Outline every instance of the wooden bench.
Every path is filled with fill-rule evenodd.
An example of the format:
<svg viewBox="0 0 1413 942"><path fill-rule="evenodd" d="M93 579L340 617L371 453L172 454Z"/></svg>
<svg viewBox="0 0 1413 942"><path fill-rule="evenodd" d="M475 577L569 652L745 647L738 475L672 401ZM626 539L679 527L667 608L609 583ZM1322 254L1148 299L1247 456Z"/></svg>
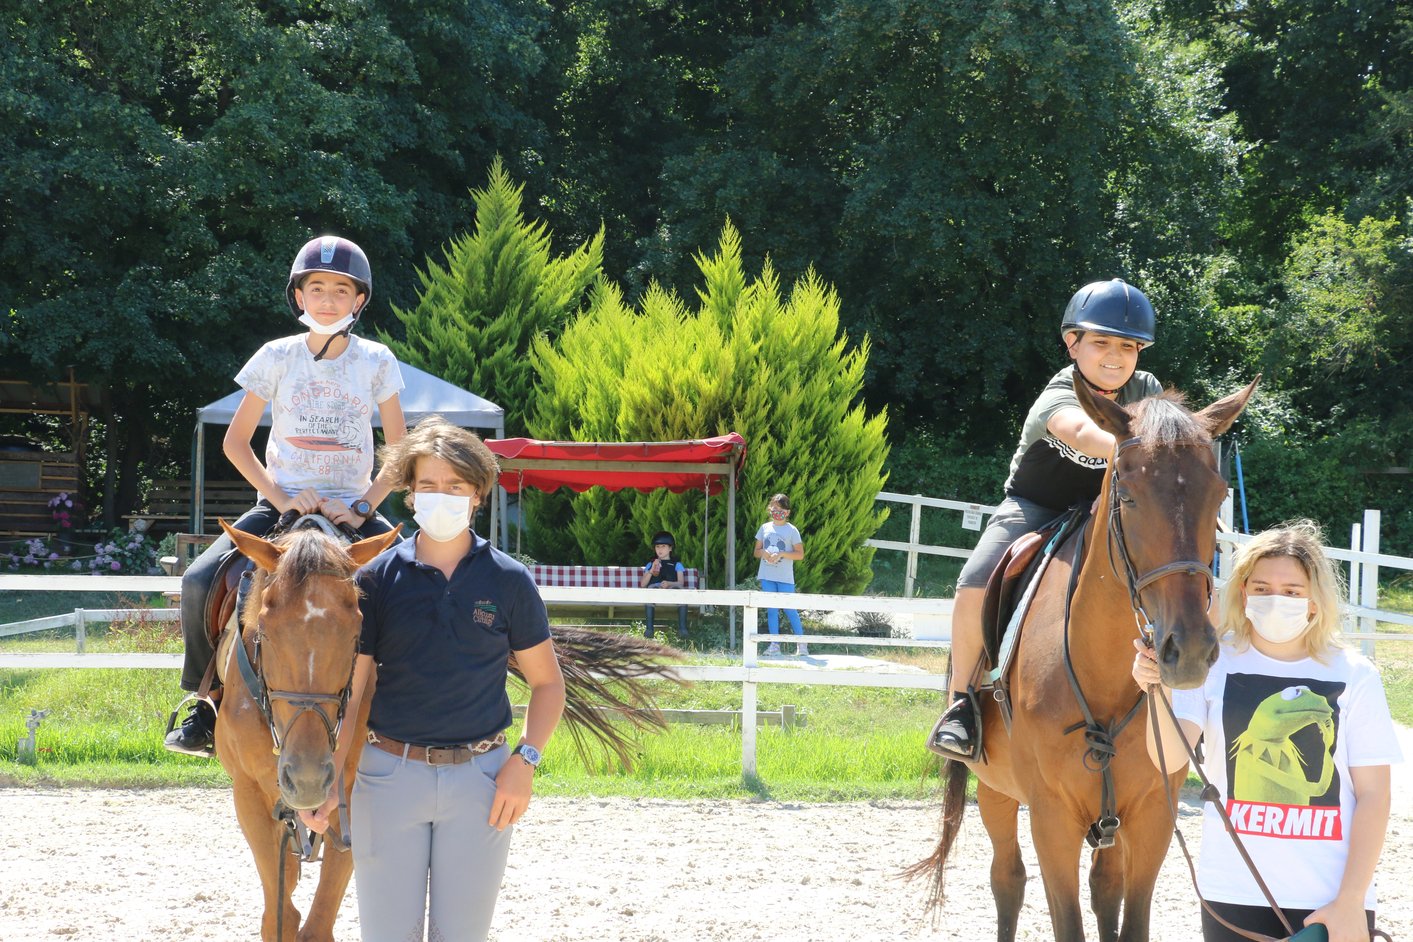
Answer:
<svg viewBox="0 0 1413 942"><path fill-rule="evenodd" d="M581 566L536 564L528 567L538 586L613 588L639 588L642 570L639 566ZM610 618L642 618L644 613L642 603L605 602L601 603L569 603L553 602L546 604L552 616L566 616L598 615ZM683 589L696 590L700 585L700 571L691 567L683 570ZM674 600L671 590L664 590L664 596L659 608L664 609L686 602ZM659 611L659 619L666 617Z"/></svg>
<svg viewBox="0 0 1413 942"><path fill-rule="evenodd" d="M131 530L138 521L146 521L147 532L158 533L185 531L189 526L193 497L192 481L179 479L156 479L148 493L147 510L125 516ZM202 533L215 533L219 530L218 517L231 522L253 507L259 496L247 481L234 481L206 481L203 486L204 498Z"/></svg>

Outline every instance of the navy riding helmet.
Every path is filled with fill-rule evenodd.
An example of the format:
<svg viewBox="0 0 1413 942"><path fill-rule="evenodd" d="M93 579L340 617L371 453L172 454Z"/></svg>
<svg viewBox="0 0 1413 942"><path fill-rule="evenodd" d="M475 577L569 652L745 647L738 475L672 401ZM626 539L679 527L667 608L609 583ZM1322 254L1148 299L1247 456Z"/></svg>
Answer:
<svg viewBox="0 0 1413 942"><path fill-rule="evenodd" d="M1061 326L1061 335L1074 330L1092 331L1136 340L1145 347L1155 343L1155 313L1151 303L1144 293L1120 279L1090 283L1074 294L1065 309Z"/></svg>
<svg viewBox="0 0 1413 942"><path fill-rule="evenodd" d="M355 323L371 299L373 285L370 265L367 256L359 246L350 240L330 235L326 235L311 240L300 249L292 264L286 290L287 302L293 315L297 318L302 313L297 304L294 292L304 277L313 272L325 272L343 275L354 281L365 298L362 306L354 312Z"/></svg>

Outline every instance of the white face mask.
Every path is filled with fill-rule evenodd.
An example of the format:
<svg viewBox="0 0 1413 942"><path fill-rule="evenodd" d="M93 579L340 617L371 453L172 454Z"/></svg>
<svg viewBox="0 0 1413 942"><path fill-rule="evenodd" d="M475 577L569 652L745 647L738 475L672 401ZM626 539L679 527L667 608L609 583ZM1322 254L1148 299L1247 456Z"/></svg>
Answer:
<svg viewBox="0 0 1413 942"><path fill-rule="evenodd" d="M349 315L332 324L324 325L307 312L300 315L299 322L305 326L313 333L321 335L331 335L339 333L354 322L354 315Z"/></svg>
<svg viewBox="0 0 1413 942"><path fill-rule="evenodd" d="M1289 642L1299 637L1306 629L1310 620L1308 599L1277 595L1247 596L1245 613L1252 624L1254 631L1263 639L1274 644Z"/></svg>
<svg viewBox="0 0 1413 942"><path fill-rule="evenodd" d="M423 533L433 540L439 542L451 542L469 529L471 505L470 496L445 494L430 492L421 492L414 495L414 519Z"/></svg>

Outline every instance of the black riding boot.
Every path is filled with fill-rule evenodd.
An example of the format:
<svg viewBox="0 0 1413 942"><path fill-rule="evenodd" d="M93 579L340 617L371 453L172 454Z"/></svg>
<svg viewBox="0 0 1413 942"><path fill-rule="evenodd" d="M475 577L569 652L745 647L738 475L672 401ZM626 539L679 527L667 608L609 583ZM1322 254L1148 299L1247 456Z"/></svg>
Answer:
<svg viewBox="0 0 1413 942"><path fill-rule="evenodd" d="M928 749L945 757L975 760L978 752L980 718L977 712L975 702L971 696L963 692L957 692L949 708L942 714L928 742Z"/></svg>

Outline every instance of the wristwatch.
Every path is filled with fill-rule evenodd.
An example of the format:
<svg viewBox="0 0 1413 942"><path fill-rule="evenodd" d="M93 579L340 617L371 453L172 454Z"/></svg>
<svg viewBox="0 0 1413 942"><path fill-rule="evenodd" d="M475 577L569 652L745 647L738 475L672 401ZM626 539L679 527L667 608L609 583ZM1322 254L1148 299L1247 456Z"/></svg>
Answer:
<svg viewBox="0 0 1413 942"><path fill-rule="evenodd" d="M533 769L537 768L542 760L542 754L537 748L526 742L520 742L511 753L517 755L529 765Z"/></svg>
<svg viewBox="0 0 1413 942"><path fill-rule="evenodd" d="M351 511L358 516L367 519L373 514L373 508L366 499L360 498L353 502L350 506Z"/></svg>

